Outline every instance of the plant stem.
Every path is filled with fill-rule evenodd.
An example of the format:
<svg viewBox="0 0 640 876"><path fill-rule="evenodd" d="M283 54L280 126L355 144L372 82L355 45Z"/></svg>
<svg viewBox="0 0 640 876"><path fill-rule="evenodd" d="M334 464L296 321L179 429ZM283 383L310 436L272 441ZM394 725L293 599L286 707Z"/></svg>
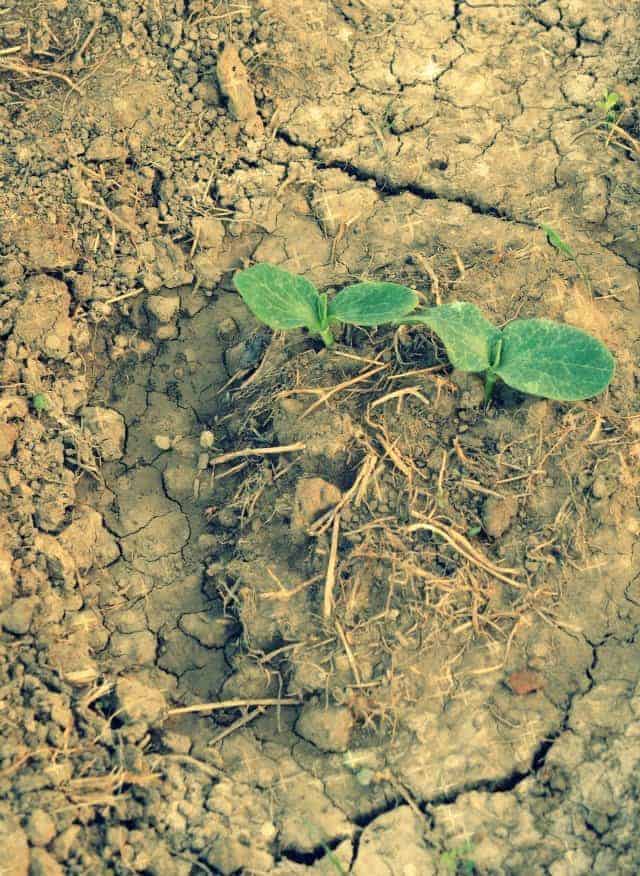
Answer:
<svg viewBox="0 0 640 876"><path fill-rule="evenodd" d="M325 327L327 328L320 330L320 335L326 347L331 347L334 342L334 337L329 327Z"/></svg>
<svg viewBox="0 0 640 876"><path fill-rule="evenodd" d="M487 405L491 399L493 392L494 387L497 379L497 375L493 371L489 370L486 374L485 378L484 397L484 401Z"/></svg>

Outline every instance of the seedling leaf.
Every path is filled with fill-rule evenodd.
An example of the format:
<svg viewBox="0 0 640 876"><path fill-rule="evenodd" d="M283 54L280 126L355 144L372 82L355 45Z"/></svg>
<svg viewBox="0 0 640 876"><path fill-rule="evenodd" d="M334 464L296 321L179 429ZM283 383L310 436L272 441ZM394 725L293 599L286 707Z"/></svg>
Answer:
<svg viewBox="0 0 640 876"><path fill-rule="evenodd" d="M234 277L234 284L248 307L257 318L270 327L277 330L286 330L305 327L314 332L320 332L323 327L320 321L321 300L315 286L303 277L274 266L262 263L237 273Z"/></svg>
<svg viewBox="0 0 640 876"><path fill-rule="evenodd" d="M571 248L551 226L544 224L540 226L545 233L548 241L551 246L567 255L570 259L575 261L576 257L574 252Z"/></svg>
<svg viewBox="0 0 640 876"><path fill-rule="evenodd" d="M611 380L614 372L614 359L606 347L598 340L585 332L571 326L544 319L515 320L502 330L503 343L501 357L496 372L503 381L514 388L527 393L560 401L580 400L592 397L604 390Z"/></svg>
<svg viewBox="0 0 640 876"><path fill-rule="evenodd" d="M387 322L398 321L414 310L418 303L417 293L408 288L398 284L382 282L363 282L349 286L337 294L330 303L328 312L329 320L363 326L377 326Z"/></svg>
<svg viewBox="0 0 640 876"><path fill-rule="evenodd" d="M422 323L428 326L441 338L451 362L455 368L465 371L486 371L492 365L494 349L500 338L501 332L485 319L480 310L474 304L463 302L454 302L418 312L401 321L408 324Z"/></svg>

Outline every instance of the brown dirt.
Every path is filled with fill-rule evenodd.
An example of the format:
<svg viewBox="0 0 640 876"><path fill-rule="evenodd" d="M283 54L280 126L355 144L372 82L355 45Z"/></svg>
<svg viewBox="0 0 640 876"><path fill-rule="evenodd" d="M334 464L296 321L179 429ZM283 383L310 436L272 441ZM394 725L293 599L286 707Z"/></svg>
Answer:
<svg viewBox="0 0 640 876"><path fill-rule="evenodd" d="M0 722L0 847L10 876L257 874L635 874L640 867L638 788L640 569L638 565L639 346L637 5L609 0L462 2L203 0L0 0ZM411 284L431 301L472 300L498 325L517 316L546 316L586 328L604 340L617 356L615 381L601 398L569 406L501 389L487 411L477 377L451 371L436 340L422 329L343 331L331 352L300 332L281 337L258 326L232 288L233 271L252 261L268 261L304 274L327 290L366 277ZM624 114L608 130L597 103L608 88L622 95ZM554 226L578 255L580 266L548 245L540 223Z"/></svg>

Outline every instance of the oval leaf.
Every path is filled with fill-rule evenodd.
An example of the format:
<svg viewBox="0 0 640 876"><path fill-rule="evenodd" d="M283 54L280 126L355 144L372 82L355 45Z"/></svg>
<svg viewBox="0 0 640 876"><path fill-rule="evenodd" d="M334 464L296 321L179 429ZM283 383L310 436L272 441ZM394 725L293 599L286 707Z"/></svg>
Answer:
<svg viewBox="0 0 640 876"><path fill-rule="evenodd" d="M464 302L455 302L417 312L403 321L409 324L425 324L439 336L443 343L451 363L455 368L465 371L485 371L491 366L493 349L501 336L500 331L484 318L481 312L475 305Z"/></svg>
<svg viewBox="0 0 640 876"><path fill-rule="evenodd" d="M347 287L337 294L329 304L329 320L361 326L377 326L384 323L398 321L415 309L418 303L417 292L398 284L382 282L363 282Z"/></svg>
<svg viewBox="0 0 640 876"><path fill-rule="evenodd" d="M258 264L250 268L236 273L234 277L234 284L244 301L255 316L272 329L283 330L305 327L313 331L320 331L319 312L319 295L313 284L301 276L292 274L285 270L268 264Z"/></svg>
<svg viewBox="0 0 640 876"><path fill-rule="evenodd" d="M543 319L515 320L503 329L503 345L501 358L496 372L503 381L515 389L534 395L561 401L570 401L590 398L603 391L611 380L614 372L614 359L608 349L597 339L585 332L571 326Z"/></svg>

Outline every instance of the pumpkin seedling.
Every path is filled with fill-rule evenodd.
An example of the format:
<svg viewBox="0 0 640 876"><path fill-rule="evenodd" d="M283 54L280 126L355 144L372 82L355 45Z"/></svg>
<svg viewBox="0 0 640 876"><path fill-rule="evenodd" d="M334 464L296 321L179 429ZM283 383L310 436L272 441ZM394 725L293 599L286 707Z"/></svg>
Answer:
<svg viewBox="0 0 640 876"><path fill-rule="evenodd" d="M573 401L592 397L603 391L611 381L614 371L614 357L599 340L578 328L544 319L518 319L509 323L501 330L490 324L475 305L465 302L457 302L423 310L402 319L403 324L427 324L441 339L453 366L462 371L485 372L485 401L489 402L497 378L519 391L559 401Z"/></svg>
<svg viewBox="0 0 640 876"><path fill-rule="evenodd" d="M297 328L305 328L321 337L327 347L335 341L330 326L338 322L370 327L401 320L415 309L418 303L418 295L413 291L399 284L380 282L363 282L345 288L329 301L327 294L321 295L313 284L305 278L269 264L261 263L235 274L234 283L243 300L257 318L271 328L284 331Z"/></svg>

